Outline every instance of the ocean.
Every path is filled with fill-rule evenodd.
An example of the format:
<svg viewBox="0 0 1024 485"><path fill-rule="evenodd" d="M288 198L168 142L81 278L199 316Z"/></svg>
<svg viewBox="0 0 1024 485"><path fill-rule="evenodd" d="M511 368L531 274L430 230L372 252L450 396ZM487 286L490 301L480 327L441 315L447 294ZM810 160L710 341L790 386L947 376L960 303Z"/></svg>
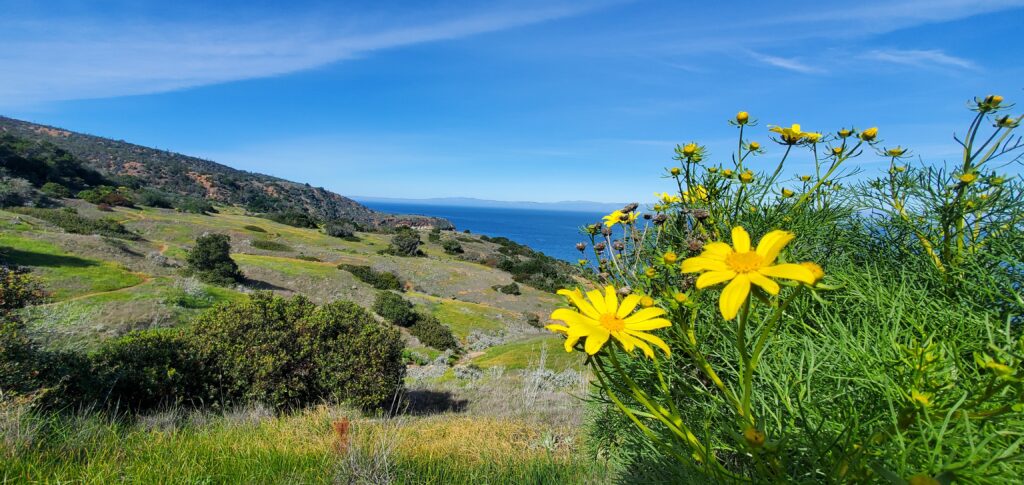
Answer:
<svg viewBox="0 0 1024 485"><path fill-rule="evenodd" d="M579 259L579 253L575 248L575 243L587 240L578 230L583 226L598 222L606 214L586 212L528 209L490 208L386 202L360 202L372 209L389 213L420 215L446 218L455 225L458 231L469 230L473 233L491 236L503 236L551 256L573 263Z"/></svg>

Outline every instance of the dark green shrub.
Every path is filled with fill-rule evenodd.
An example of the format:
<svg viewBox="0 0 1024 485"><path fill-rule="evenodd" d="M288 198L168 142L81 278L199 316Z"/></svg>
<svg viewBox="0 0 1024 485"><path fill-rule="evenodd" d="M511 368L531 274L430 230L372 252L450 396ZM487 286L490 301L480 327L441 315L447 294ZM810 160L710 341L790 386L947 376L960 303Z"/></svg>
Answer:
<svg viewBox="0 0 1024 485"><path fill-rule="evenodd" d="M442 243L442 247L446 253L452 255L464 253L464 249L458 241L453 239L447 239Z"/></svg>
<svg viewBox="0 0 1024 485"><path fill-rule="evenodd" d="M398 276L390 272L377 271L368 266L364 266L347 264L340 264L338 268L349 272L362 281L370 285L379 290L393 290L402 291L402 284Z"/></svg>
<svg viewBox="0 0 1024 485"><path fill-rule="evenodd" d="M441 239L441 233L440 228L434 227L428 234L428 240L431 242L439 242Z"/></svg>
<svg viewBox="0 0 1024 485"><path fill-rule="evenodd" d="M60 198L68 198L72 196L71 190L61 184L54 182L47 182L39 189L45 194L51 197Z"/></svg>
<svg viewBox="0 0 1024 485"><path fill-rule="evenodd" d="M391 397L401 385L405 370L401 360L403 346L399 332L379 324L364 310L349 302L335 303L318 308L303 297L285 299L264 293L254 295L245 301L220 305L200 316L193 325L195 351L216 383L217 402L262 402L278 408L296 407L329 399L349 402L366 408L377 405Z"/></svg>
<svg viewBox="0 0 1024 485"><path fill-rule="evenodd" d="M168 209L173 207L173 201L167 194L153 189L144 189L137 192L136 196L136 200L139 205L150 207Z"/></svg>
<svg viewBox="0 0 1024 485"><path fill-rule="evenodd" d="M458 341L449 328L438 321L435 317L427 315L420 315L414 324L409 328L409 332L425 345L441 350L455 350L459 348Z"/></svg>
<svg viewBox="0 0 1024 485"><path fill-rule="evenodd" d="M496 285L491 288L500 293L512 295L521 295L521 290L518 284L513 282L506 285Z"/></svg>
<svg viewBox="0 0 1024 485"><path fill-rule="evenodd" d="M266 233L267 231L263 228L258 226L252 225L247 225L243 227L243 228L249 231L261 233Z"/></svg>
<svg viewBox="0 0 1024 485"><path fill-rule="evenodd" d="M116 238L135 240L141 238L136 234L131 232L115 220L107 218L99 219L91 219L80 215L72 208L54 209L19 207L21 208L11 208L10 211L40 219L57 226L67 232L75 234L96 234Z"/></svg>
<svg viewBox="0 0 1024 485"><path fill-rule="evenodd" d="M407 227L400 227L392 237L390 245L385 251L388 254L405 257L418 256L424 254L420 250L421 240L419 234L414 230Z"/></svg>
<svg viewBox="0 0 1024 485"><path fill-rule="evenodd" d="M97 397L108 408L138 411L169 405L190 404L197 405L202 403L205 390L216 385L208 381L184 331L162 329L132 332L124 336L104 342L100 348L89 357L92 373L98 382Z"/></svg>
<svg viewBox="0 0 1024 485"><path fill-rule="evenodd" d="M324 233L332 237L336 237L346 239L355 237L356 227L350 222L342 220L332 220L325 223L324 228Z"/></svg>
<svg viewBox="0 0 1024 485"><path fill-rule="evenodd" d="M83 190L78 193L77 197L94 204L106 204L112 206L134 207L134 203L126 189L105 185L94 188Z"/></svg>
<svg viewBox="0 0 1024 485"><path fill-rule="evenodd" d="M298 255L294 258L300 260L314 262L321 262L323 261L319 258L314 256L306 255Z"/></svg>
<svg viewBox="0 0 1024 485"><path fill-rule="evenodd" d="M283 224L295 227L316 229L318 225L317 219L310 215L302 212L290 211L278 212L261 215L261 217Z"/></svg>
<svg viewBox="0 0 1024 485"><path fill-rule="evenodd" d="M280 251L284 252L289 251L294 251L291 247L282 243L276 241L257 239L252 241L252 245L254 248L271 251Z"/></svg>
<svg viewBox="0 0 1024 485"><path fill-rule="evenodd" d="M412 304L397 294L390 291L379 291L372 308L374 312L393 324L404 327L410 327L417 321L417 315Z"/></svg>
<svg viewBox="0 0 1024 485"><path fill-rule="evenodd" d="M7 177L0 177L0 207L15 207L23 205L37 205L37 202L41 202L42 197L29 181L24 179Z"/></svg>
<svg viewBox="0 0 1024 485"><path fill-rule="evenodd" d="M173 203L174 210L185 213L202 214L215 213L217 212L214 206L209 201L198 198L184 196L175 199Z"/></svg>
<svg viewBox="0 0 1024 485"><path fill-rule="evenodd" d="M207 283L219 285L231 285L241 280L242 276L237 265L230 256L230 237L223 234L207 234L196 239L196 244L188 253L186 260L186 267L184 271L186 275L192 275Z"/></svg>

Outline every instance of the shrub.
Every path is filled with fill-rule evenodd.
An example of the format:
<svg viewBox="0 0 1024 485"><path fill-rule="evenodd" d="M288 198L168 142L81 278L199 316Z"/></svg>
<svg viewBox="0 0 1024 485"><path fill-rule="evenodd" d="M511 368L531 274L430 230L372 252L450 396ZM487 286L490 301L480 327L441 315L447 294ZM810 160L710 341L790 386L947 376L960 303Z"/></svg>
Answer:
<svg viewBox="0 0 1024 485"><path fill-rule="evenodd" d="M243 229L253 232L264 233L268 232L263 228L258 226L252 225L246 225L242 227L245 228Z"/></svg>
<svg viewBox="0 0 1024 485"><path fill-rule="evenodd" d="M18 178L2 177L0 180L0 207L14 207L32 203L40 199L36 191L28 181Z"/></svg>
<svg viewBox="0 0 1024 485"><path fill-rule="evenodd" d="M459 348L458 340L454 336L449 328L438 321L435 317L427 315L420 315L409 329L409 332L424 344L439 350L455 350Z"/></svg>
<svg viewBox="0 0 1024 485"><path fill-rule="evenodd" d="M293 251L291 247L282 243L276 241L261 239L256 239L251 242L253 247L264 250L273 251L278 251L282 252Z"/></svg>
<svg viewBox="0 0 1024 485"><path fill-rule="evenodd" d="M176 198L173 202L173 208L180 212L187 213L200 214L200 215L217 212L214 206L207 200L191 197L183 196Z"/></svg>
<svg viewBox="0 0 1024 485"><path fill-rule="evenodd" d="M355 232L356 228L355 225L348 221L340 220L332 220L325 223L324 228L324 233L332 237L347 239L355 237Z"/></svg>
<svg viewBox="0 0 1024 485"><path fill-rule="evenodd" d="M72 191L65 186L55 182L47 182L39 189L45 194L51 197L58 198L70 198L72 195Z"/></svg>
<svg viewBox="0 0 1024 485"><path fill-rule="evenodd" d="M200 316L193 324L197 354L219 385L214 390L221 402L255 401L281 408L297 407L330 399L349 402L362 407L371 407L383 403L400 388L404 372L401 358L403 347L399 333L378 323L364 310L349 302L339 302L318 308L303 297L287 299L259 293L245 301L220 305Z"/></svg>
<svg viewBox="0 0 1024 485"><path fill-rule="evenodd" d="M94 188L83 190L78 193L77 197L94 204L106 204L112 206L134 207L134 204L127 189L123 187L119 188L105 185Z"/></svg>
<svg viewBox="0 0 1024 485"><path fill-rule="evenodd" d="M512 295L521 295L521 291L519 285L514 282L504 285L496 285L491 288L500 293Z"/></svg>
<svg viewBox="0 0 1024 485"><path fill-rule="evenodd" d="M431 242L439 242L441 239L441 232L439 227L433 227L428 234L428 240Z"/></svg>
<svg viewBox="0 0 1024 485"><path fill-rule="evenodd" d="M109 237L133 240L137 240L141 237L128 230L116 220L108 218L98 219L91 219L80 215L72 208L55 209L33 208L21 207L23 208L10 208L11 211L40 219L57 226L67 232L75 234L95 234Z"/></svg>
<svg viewBox="0 0 1024 485"><path fill-rule="evenodd" d="M374 312L393 324L403 327L410 327L417 321L417 315L412 304L397 294L390 291L379 291L372 308Z"/></svg>
<svg viewBox="0 0 1024 485"><path fill-rule="evenodd" d="M464 249L458 241L453 239L447 239L442 243L442 247L445 253L452 255L464 253Z"/></svg>
<svg viewBox="0 0 1024 485"><path fill-rule="evenodd" d="M392 237L389 247L384 251L388 254L406 257L419 256L423 254L419 248L421 241L419 234L413 229L406 227L400 227Z"/></svg>
<svg viewBox="0 0 1024 485"><path fill-rule="evenodd" d="M173 199L163 192L151 189L144 189L137 192L136 199L138 204L144 206L169 209L173 207Z"/></svg>
<svg viewBox="0 0 1024 485"><path fill-rule="evenodd" d="M391 272L377 271L368 266L364 266L347 264L340 264L337 268L347 271L352 274L360 280L379 290L391 290L402 291L402 284L398 276Z"/></svg>
<svg viewBox="0 0 1024 485"><path fill-rule="evenodd" d="M261 215L261 217L283 224L295 227L316 229L318 226L318 220L314 217L306 213L290 211L278 212Z"/></svg>
<svg viewBox="0 0 1024 485"><path fill-rule="evenodd" d="M295 259L312 262L321 262L323 261L319 258L314 256L300 254L300 255L295 256Z"/></svg>
<svg viewBox="0 0 1024 485"><path fill-rule="evenodd" d="M234 284L242 280L242 275L237 265L230 256L230 237L223 234L206 234L196 239L195 245L188 253L184 270L185 275L192 275L207 283L225 286Z"/></svg>
<svg viewBox="0 0 1024 485"><path fill-rule="evenodd" d="M102 401L108 408L138 411L171 405L188 404L197 405L202 404L205 391L217 383L207 381L186 333L180 330L169 330L161 329L132 332L121 337L104 342L99 349L89 356L91 372L98 384L96 399Z"/></svg>

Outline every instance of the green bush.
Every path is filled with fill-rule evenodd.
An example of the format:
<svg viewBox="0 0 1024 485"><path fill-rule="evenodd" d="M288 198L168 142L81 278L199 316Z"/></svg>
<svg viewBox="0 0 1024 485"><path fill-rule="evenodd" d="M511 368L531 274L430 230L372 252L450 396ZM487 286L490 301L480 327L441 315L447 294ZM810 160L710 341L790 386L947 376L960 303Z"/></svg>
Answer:
<svg viewBox="0 0 1024 485"><path fill-rule="evenodd" d="M124 336L104 342L101 347L89 356L91 372L98 384L94 398L108 408L138 411L165 406L185 404L200 405L208 389L217 385L207 379L191 345L187 334L180 330L167 330L134 331Z"/></svg>
<svg viewBox="0 0 1024 485"><path fill-rule="evenodd" d="M433 227L428 234L428 240L431 242L440 242L441 238L441 230L437 227Z"/></svg>
<svg viewBox="0 0 1024 485"><path fill-rule="evenodd" d="M417 315L412 304L397 294L390 291L379 291L373 305L372 310L386 320L396 325L403 327L410 327L417 321Z"/></svg>
<svg viewBox="0 0 1024 485"><path fill-rule="evenodd" d="M427 315L419 315L414 324L409 328L409 332L418 339L425 345L441 350L455 350L459 348L459 343L449 328L438 321L435 317Z"/></svg>
<svg viewBox="0 0 1024 485"><path fill-rule="evenodd" d="M173 200L173 208L179 212L197 214L202 214L200 215L217 212L214 206L208 200L193 197L181 196Z"/></svg>
<svg viewBox="0 0 1024 485"><path fill-rule="evenodd" d="M401 281L395 273L381 271L377 271L368 266L345 264L340 264L338 268L349 272L362 281L379 290L394 290L399 291L403 290Z"/></svg>
<svg viewBox="0 0 1024 485"><path fill-rule="evenodd" d="M306 213L289 211L264 214L261 217L283 224L295 227L317 229L319 221L314 217Z"/></svg>
<svg viewBox="0 0 1024 485"><path fill-rule="evenodd" d="M339 302L318 308L303 297L285 299L266 294L255 294L245 301L220 305L198 317L192 326L197 355L214 377L218 402L263 402L278 408L291 408L319 402L326 399L350 402L363 408L382 404L401 387L404 370L401 360L403 345L398 331L380 325L364 310L349 302Z"/></svg>
<svg viewBox="0 0 1024 485"><path fill-rule="evenodd" d="M131 197L130 191L123 187L120 188L105 185L90 189L80 191L76 197L82 199L94 204L104 204L112 206L134 207L134 202Z"/></svg>
<svg viewBox="0 0 1024 485"><path fill-rule="evenodd" d="M245 228L243 229L253 232L264 233L268 232L263 228L258 226L252 225L246 225L242 227Z"/></svg>
<svg viewBox="0 0 1024 485"><path fill-rule="evenodd" d="M171 197L160 191L152 189L144 189L137 192L136 197L136 202L140 205L149 207L171 209L174 203Z"/></svg>
<svg viewBox="0 0 1024 485"><path fill-rule="evenodd" d="M320 258L313 256L300 254L294 257L296 259L312 262L323 262Z"/></svg>
<svg viewBox="0 0 1024 485"><path fill-rule="evenodd" d="M243 277L236 263L230 256L230 237L223 234L207 234L196 239L195 245L187 254L184 274L194 276L207 283L225 286L231 285L241 281Z"/></svg>
<svg viewBox="0 0 1024 485"><path fill-rule="evenodd" d="M521 290L518 284L514 282L504 285L496 285L491 288L500 293L512 295L521 295Z"/></svg>
<svg viewBox="0 0 1024 485"><path fill-rule="evenodd" d="M287 252L294 251L290 246L276 241L261 239L254 239L251 244L254 248L271 251Z"/></svg>
<svg viewBox="0 0 1024 485"><path fill-rule="evenodd" d="M91 219L80 215L72 208L53 209L20 207L10 209L10 211L40 219L57 226L69 233L78 234L97 235L132 240L139 240L140 236L130 231L114 219L109 218L97 219Z"/></svg>
<svg viewBox="0 0 1024 485"><path fill-rule="evenodd" d="M51 197L60 198L70 198L72 195L72 191L65 186L55 182L47 182L41 186L40 190L45 194Z"/></svg>
<svg viewBox="0 0 1024 485"><path fill-rule="evenodd" d="M400 227L392 237L389 247L384 252L391 255L405 257L420 256L424 253L419 249L421 241L419 234L413 229L406 227Z"/></svg>
<svg viewBox="0 0 1024 485"><path fill-rule="evenodd" d="M355 237L355 232L357 229L356 225L351 222L343 220L332 220L324 223L324 233L332 237L342 238L347 240Z"/></svg>
<svg viewBox="0 0 1024 485"><path fill-rule="evenodd" d="M465 253L462 246L457 240L451 239L447 239L442 243L442 247L445 253L452 255Z"/></svg>

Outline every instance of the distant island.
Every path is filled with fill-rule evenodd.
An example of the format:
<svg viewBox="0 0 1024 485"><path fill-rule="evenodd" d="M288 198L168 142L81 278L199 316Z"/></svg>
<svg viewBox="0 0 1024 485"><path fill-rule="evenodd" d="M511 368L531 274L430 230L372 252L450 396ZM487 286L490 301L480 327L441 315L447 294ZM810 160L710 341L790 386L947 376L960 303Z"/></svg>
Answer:
<svg viewBox="0 0 1024 485"><path fill-rule="evenodd" d="M377 202L382 203L469 207L519 209L548 210L556 210L572 212L610 212L625 206L625 202L568 201L548 202L514 201L504 201L462 197L430 198L421 199L376 197L366 196L348 196L353 200L363 203L372 203Z"/></svg>

